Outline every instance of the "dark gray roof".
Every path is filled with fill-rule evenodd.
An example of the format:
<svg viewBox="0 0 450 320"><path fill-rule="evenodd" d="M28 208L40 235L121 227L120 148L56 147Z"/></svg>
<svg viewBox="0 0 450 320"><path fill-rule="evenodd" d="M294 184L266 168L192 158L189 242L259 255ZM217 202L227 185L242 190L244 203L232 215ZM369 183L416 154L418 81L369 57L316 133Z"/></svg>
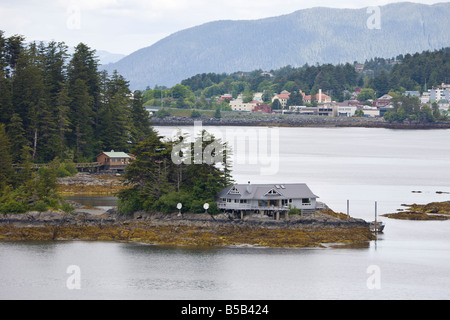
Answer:
<svg viewBox="0 0 450 320"><path fill-rule="evenodd" d="M276 199L290 199L313 198L319 198L318 196L314 195L306 184L240 184L228 187L227 187L218 194L218 198L239 199L248 199L265 200ZM229 194L234 187L240 194ZM276 194L272 195L267 194L272 190L276 190Z"/></svg>

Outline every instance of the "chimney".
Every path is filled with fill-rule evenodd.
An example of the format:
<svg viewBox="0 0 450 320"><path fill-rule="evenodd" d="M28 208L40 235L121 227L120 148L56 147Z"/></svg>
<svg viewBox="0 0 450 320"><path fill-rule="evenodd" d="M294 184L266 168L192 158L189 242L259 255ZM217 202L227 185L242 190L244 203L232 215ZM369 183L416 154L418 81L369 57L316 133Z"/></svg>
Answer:
<svg viewBox="0 0 450 320"><path fill-rule="evenodd" d="M250 193L252 192L251 183L249 180L247 187L247 192Z"/></svg>
<svg viewBox="0 0 450 320"><path fill-rule="evenodd" d="M322 103L322 89L319 89L319 103Z"/></svg>

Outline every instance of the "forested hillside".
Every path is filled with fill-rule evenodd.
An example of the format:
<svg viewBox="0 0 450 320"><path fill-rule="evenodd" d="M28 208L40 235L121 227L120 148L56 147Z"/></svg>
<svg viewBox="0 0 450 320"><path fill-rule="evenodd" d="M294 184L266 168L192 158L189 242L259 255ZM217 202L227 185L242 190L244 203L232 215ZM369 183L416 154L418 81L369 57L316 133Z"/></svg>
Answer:
<svg viewBox="0 0 450 320"><path fill-rule="evenodd" d="M277 69L289 65L296 67L306 65L363 62L374 57L391 58L401 54L440 49L450 45L450 6L449 2L430 5L404 2L391 4L379 7L379 15L374 17L374 13L366 8L358 9L350 9L314 8L297 11L286 15L258 20L216 21L177 32L146 48L139 50L116 63L104 67L107 71L117 70L130 81L131 88L141 90L149 86L161 85L170 87L196 74L247 71L262 69L266 71ZM379 25L375 26L370 25L372 19L378 19Z"/></svg>
<svg viewBox="0 0 450 320"><path fill-rule="evenodd" d="M144 102L150 105L160 105L184 108L212 109L217 107L211 98L230 93L235 99L241 92L246 100L251 101L254 92L266 92L263 96L265 102L270 104L272 96L284 90L291 92L301 90L307 94L316 94L321 89L336 101L342 101L349 98L349 94L357 87L371 90L374 99L390 92L401 94L407 91L423 91L450 81L450 47L439 50L412 54L399 55L393 59L375 58L367 60L362 71L357 73L354 64L349 63L336 65L329 64L310 66L306 65L298 68L287 66L267 73L259 70L247 73L237 72L230 74L205 73L196 75L185 80L171 88L158 87L153 89L148 88L144 93Z"/></svg>
<svg viewBox="0 0 450 320"><path fill-rule="evenodd" d="M133 95L129 88L128 81L116 72L108 73L100 70L95 51L82 43L77 46L73 54L69 56L67 46L63 43L50 42L26 44L24 36L3 37L4 33L0 30L0 123L4 128L9 140L11 160L15 163L19 163L30 157L31 161L47 163L56 158L82 162L95 161L95 156L103 150L114 150L129 151L133 143L141 140L151 132L148 115L142 105L142 98L139 92Z"/></svg>

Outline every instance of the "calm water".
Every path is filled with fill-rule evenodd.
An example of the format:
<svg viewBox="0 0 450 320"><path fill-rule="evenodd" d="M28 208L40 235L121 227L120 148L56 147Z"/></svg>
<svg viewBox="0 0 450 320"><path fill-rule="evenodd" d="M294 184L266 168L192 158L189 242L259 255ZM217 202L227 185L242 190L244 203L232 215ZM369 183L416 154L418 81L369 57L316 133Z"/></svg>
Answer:
<svg viewBox="0 0 450 320"><path fill-rule="evenodd" d="M92 242L28 243L0 243L0 299L450 299L450 222L426 222L400 221L382 218L386 225L385 233L365 248L351 249L267 249L241 248L209 250L174 249L132 244ZM262 175L260 169L276 162L275 158L263 159L261 151L252 159L255 153L243 152L249 158L247 162L237 156L233 171L236 182L273 183L306 182L321 200L334 209L345 212L347 200L350 200L350 214L371 221L374 217L374 204L377 200L379 214L396 211L402 203L424 203L450 200L450 194L439 194L435 191L450 192L450 157L449 130L399 131L394 130L345 128L340 129L284 128L256 132L259 142L264 134L275 138L277 146L271 145L278 162L276 174ZM67 268L72 265L79 267L80 290L69 290L65 281L73 274L67 274ZM232 128L239 136L257 128ZM158 128L162 135L171 135L175 128ZM224 131L231 129L223 127L223 136L228 140L233 139ZM110 202L95 202L99 206L109 206Z"/></svg>

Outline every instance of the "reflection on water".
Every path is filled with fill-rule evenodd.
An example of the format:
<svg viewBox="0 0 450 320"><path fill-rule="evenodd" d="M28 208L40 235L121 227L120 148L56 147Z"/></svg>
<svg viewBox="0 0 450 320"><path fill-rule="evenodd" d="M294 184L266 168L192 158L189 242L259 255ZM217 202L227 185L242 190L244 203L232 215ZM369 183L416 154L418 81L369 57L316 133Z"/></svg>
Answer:
<svg viewBox="0 0 450 320"><path fill-rule="evenodd" d="M285 249L231 248L204 250L165 248L135 244L91 242L61 242L57 243L0 243L0 299L157 299L255 300L342 299L450 299L448 266L450 262L450 255L443 255L432 246L426 250L414 248L415 242L410 246L404 243L385 245L380 243L365 249ZM74 265L80 267L81 290L69 290L66 285L68 277L67 268ZM369 289L367 282L374 265L380 272L380 289Z"/></svg>
<svg viewBox="0 0 450 320"><path fill-rule="evenodd" d="M104 197L84 196L69 196L64 199L76 202L86 206L95 207L107 210L117 206L119 200L115 197Z"/></svg>

